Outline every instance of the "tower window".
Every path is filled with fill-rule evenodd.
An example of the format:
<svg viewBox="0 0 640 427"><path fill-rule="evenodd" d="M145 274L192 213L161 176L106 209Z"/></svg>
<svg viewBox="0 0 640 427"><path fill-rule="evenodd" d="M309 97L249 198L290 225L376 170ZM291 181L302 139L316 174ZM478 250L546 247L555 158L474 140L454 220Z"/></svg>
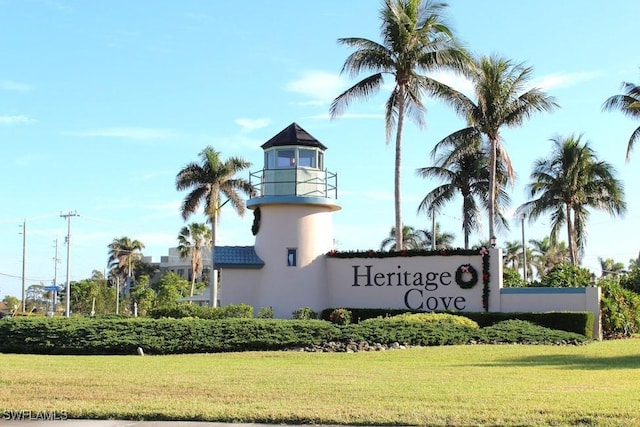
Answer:
<svg viewBox="0 0 640 427"><path fill-rule="evenodd" d="M316 151L312 150L304 149L299 149L298 153L299 161L299 167L307 167L316 168L316 156L315 158Z"/></svg>
<svg viewBox="0 0 640 427"><path fill-rule="evenodd" d="M297 250L295 249L287 249L287 266L288 266L292 267L297 265Z"/></svg>

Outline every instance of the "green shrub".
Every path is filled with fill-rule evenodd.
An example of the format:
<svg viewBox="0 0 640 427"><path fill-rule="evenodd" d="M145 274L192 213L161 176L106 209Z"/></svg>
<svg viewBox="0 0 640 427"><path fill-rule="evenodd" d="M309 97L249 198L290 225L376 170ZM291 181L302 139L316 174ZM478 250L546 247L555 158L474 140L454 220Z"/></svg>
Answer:
<svg viewBox="0 0 640 427"><path fill-rule="evenodd" d="M519 312L506 313L500 312L468 312L463 315L475 321L483 328L494 325L494 324L508 320L518 320L527 321L546 328L566 331L581 334L588 338L592 338L595 318L592 312L547 312L541 313Z"/></svg>
<svg viewBox="0 0 640 427"><path fill-rule="evenodd" d="M589 270L578 266L567 263L560 263L549 270L541 279L539 285L541 287L585 287L591 285L591 274Z"/></svg>
<svg viewBox="0 0 640 427"><path fill-rule="evenodd" d="M462 316L445 313L438 313L428 312L426 313L406 313L394 316L389 319L394 320L401 320L406 322L427 323L449 324L453 324L470 327L476 329L480 326L474 321L466 317Z"/></svg>
<svg viewBox="0 0 640 427"><path fill-rule="evenodd" d="M509 267L503 267L503 287L507 288L520 287L525 287L529 285L522 277L522 276L516 269Z"/></svg>
<svg viewBox="0 0 640 427"><path fill-rule="evenodd" d="M494 325L479 329L474 337L478 342L491 344L498 343L546 344L567 343L575 344L587 342L588 340L584 335L542 327L531 322L515 319L499 322Z"/></svg>
<svg viewBox="0 0 640 427"><path fill-rule="evenodd" d="M622 287L629 290L640 294L640 267L634 266L627 274L623 275L620 279L620 283Z"/></svg>
<svg viewBox="0 0 640 427"><path fill-rule="evenodd" d="M186 303L174 303L151 309L148 313L149 317L157 319L162 318L172 318L177 319L190 317L210 320L228 318L249 318L253 317L253 307L245 304L234 305L232 304L220 307L207 307Z"/></svg>
<svg viewBox="0 0 640 427"><path fill-rule="evenodd" d="M295 310L292 314L292 318L296 320L308 320L317 319L318 317L317 313L314 311L309 307L306 307Z"/></svg>
<svg viewBox="0 0 640 427"><path fill-rule="evenodd" d="M640 295L624 287L613 278L603 278L598 283L602 290L601 306L602 328L604 337L628 337L640 331Z"/></svg>
<svg viewBox="0 0 640 427"><path fill-rule="evenodd" d="M396 342L404 345L425 346L450 345L467 343L472 335L474 328L462 325L450 323L430 323L405 321L392 318L378 318L363 321L358 324L352 324L342 327L343 338L355 341L366 341L370 343L391 344Z"/></svg>
<svg viewBox="0 0 640 427"><path fill-rule="evenodd" d="M346 325L351 323L351 318L352 316L350 311L346 309L342 308L337 308L332 311L328 319L334 324L341 325Z"/></svg>
<svg viewBox="0 0 640 427"><path fill-rule="evenodd" d="M211 353L215 352L279 350L295 347L316 345L341 338L341 333L337 327L327 322L316 320L295 321L244 319L240 318L216 320L190 318L178 319L159 319L137 318L121 319L65 318L26 317L22 318L3 319L0 323L0 353L64 354L135 354L138 347L142 347L146 354Z"/></svg>
<svg viewBox="0 0 640 427"><path fill-rule="evenodd" d="M273 308L270 306L268 307L261 307L258 313L257 317L263 319L272 319L274 316L274 312Z"/></svg>

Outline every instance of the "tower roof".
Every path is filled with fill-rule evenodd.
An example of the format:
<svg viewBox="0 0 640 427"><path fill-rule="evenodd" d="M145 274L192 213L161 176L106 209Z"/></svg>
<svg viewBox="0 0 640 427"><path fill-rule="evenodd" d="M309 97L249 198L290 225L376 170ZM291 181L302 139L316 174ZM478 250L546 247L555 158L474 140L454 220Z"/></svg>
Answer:
<svg viewBox="0 0 640 427"><path fill-rule="evenodd" d="M277 146L288 146L293 145L302 146L317 147L322 150L326 150L326 146L325 146L294 122L262 145L261 148L265 149Z"/></svg>

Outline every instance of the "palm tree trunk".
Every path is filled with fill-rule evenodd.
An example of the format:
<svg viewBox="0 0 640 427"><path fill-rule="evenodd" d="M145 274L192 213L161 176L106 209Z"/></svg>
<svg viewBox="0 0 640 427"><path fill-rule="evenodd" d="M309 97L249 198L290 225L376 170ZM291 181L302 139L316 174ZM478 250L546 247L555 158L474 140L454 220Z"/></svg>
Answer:
<svg viewBox="0 0 640 427"><path fill-rule="evenodd" d="M574 239L574 235L575 231L574 230L572 218L571 219L572 208L570 204L567 204L566 208L567 214L567 225L568 241L570 256L570 260L572 265L576 265L576 257Z"/></svg>
<svg viewBox="0 0 640 427"><path fill-rule="evenodd" d="M396 233L396 250L401 251L404 249L404 245L402 233L403 229L401 214L401 194L400 190L401 184L401 178L400 174L401 168L401 159L402 137L404 117L404 86L400 85L399 90L398 120L396 133L395 150L394 188L395 229Z"/></svg>
<svg viewBox="0 0 640 427"><path fill-rule="evenodd" d="M217 285L217 272L215 264L215 247L217 227L217 213L216 211L211 219L212 223L212 233L211 256L211 271L209 277L209 285L211 288L211 294L210 307L217 307L218 296Z"/></svg>
<svg viewBox="0 0 640 427"><path fill-rule="evenodd" d="M496 197L496 180L497 158L497 139L490 138L489 143L490 143L489 176L489 242L491 242L495 236L495 219Z"/></svg>

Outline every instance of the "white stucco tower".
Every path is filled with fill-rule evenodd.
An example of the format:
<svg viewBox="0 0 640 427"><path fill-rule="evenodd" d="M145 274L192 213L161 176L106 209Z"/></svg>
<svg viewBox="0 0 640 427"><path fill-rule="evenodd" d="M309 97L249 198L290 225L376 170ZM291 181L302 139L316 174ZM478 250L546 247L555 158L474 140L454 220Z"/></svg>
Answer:
<svg viewBox="0 0 640 427"><path fill-rule="evenodd" d="M340 209L337 200L337 175L324 169L324 153L327 148L294 122L261 146L264 151L264 169L251 174L251 181L257 195L247 201L247 207L255 212L252 230L255 236L255 253L265 264L260 270L255 298L261 307L273 306L275 316L281 318L290 317L294 310L309 306L317 312L327 307L328 293L325 254L334 248L332 213Z"/></svg>

